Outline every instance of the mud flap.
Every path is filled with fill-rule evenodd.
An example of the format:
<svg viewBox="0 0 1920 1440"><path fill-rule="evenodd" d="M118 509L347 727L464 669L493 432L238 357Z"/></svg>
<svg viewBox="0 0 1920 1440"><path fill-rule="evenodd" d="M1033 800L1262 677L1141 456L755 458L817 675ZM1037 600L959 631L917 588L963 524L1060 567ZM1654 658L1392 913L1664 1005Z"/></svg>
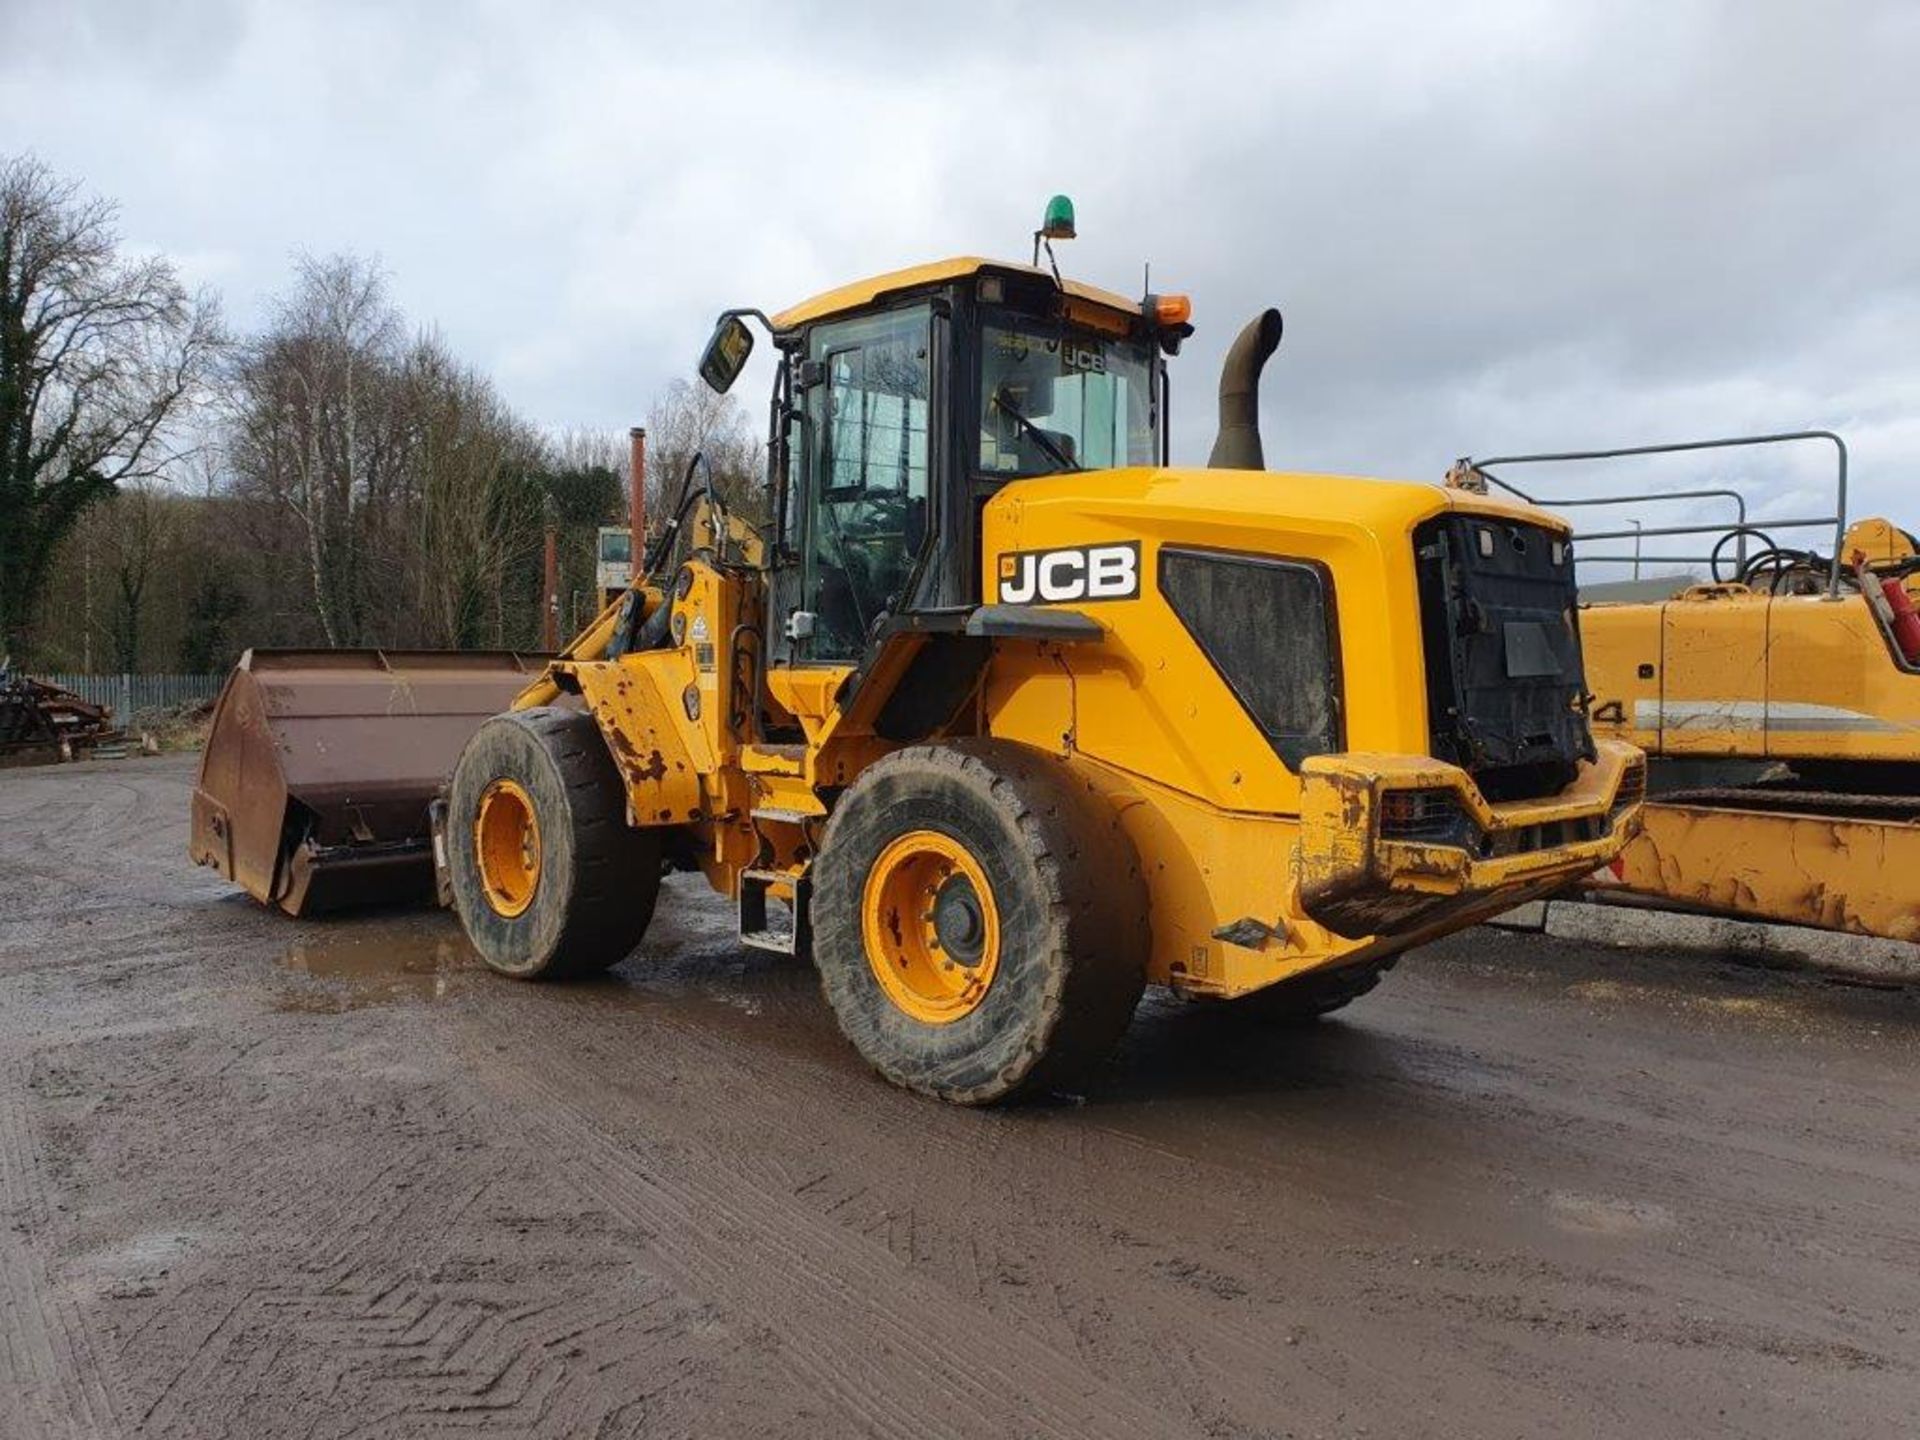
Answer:
<svg viewBox="0 0 1920 1440"><path fill-rule="evenodd" d="M446 838L448 803L444 790L428 806L436 903L441 908L451 908L453 904L453 890Z"/></svg>

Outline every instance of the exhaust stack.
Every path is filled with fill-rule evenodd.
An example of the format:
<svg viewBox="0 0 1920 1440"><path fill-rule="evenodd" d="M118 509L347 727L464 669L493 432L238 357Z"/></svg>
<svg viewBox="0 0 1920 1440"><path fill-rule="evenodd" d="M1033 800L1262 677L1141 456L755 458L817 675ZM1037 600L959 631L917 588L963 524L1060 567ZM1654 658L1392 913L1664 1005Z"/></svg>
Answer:
<svg viewBox="0 0 1920 1440"><path fill-rule="evenodd" d="M1219 395L1219 430L1207 464L1209 468L1260 470L1265 468L1259 425L1258 385L1262 369L1279 345L1284 327L1279 310L1268 308L1246 326L1232 344L1223 364Z"/></svg>
<svg viewBox="0 0 1920 1440"><path fill-rule="evenodd" d="M646 450L647 433L644 427L633 427L629 429L630 445L630 489L629 512L630 538L630 576L632 584L638 586L644 579L645 530Z"/></svg>

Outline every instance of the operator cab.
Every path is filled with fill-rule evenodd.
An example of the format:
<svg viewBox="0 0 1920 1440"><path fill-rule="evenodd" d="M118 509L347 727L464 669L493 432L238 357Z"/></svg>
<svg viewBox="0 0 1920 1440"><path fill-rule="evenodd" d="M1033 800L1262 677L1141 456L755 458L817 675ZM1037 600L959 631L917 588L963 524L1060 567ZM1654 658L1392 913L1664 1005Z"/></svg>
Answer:
<svg viewBox="0 0 1920 1440"><path fill-rule="evenodd" d="M731 386L753 345L741 315L753 314L769 327L780 356L772 398L769 658L773 664L861 665L887 635L902 630L959 631L982 600L979 530L980 509L1004 484L1026 477L1166 463L1166 359L1191 332L1185 297L1124 298L1035 267L962 258L895 272L825 294L770 318L744 311L724 314L701 363L702 377L717 391Z"/></svg>
<svg viewBox="0 0 1920 1440"><path fill-rule="evenodd" d="M631 530L625 526L603 526L598 528L596 540L596 588L601 609L618 600L634 581L634 558Z"/></svg>

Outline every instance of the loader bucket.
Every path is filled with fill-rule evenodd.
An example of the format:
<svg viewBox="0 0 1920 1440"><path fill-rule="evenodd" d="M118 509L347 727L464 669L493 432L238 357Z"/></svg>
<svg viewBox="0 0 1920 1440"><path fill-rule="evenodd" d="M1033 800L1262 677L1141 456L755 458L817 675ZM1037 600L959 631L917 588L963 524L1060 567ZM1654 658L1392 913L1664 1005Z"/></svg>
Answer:
<svg viewBox="0 0 1920 1440"><path fill-rule="evenodd" d="M260 900L296 915L373 904L429 901L435 893L428 809L469 738L487 718L508 708L518 692L545 668L547 656L505 652L335 650L249 650L241 659L218 699L192 799L189 851L194 863L212 867Z"/></svg>

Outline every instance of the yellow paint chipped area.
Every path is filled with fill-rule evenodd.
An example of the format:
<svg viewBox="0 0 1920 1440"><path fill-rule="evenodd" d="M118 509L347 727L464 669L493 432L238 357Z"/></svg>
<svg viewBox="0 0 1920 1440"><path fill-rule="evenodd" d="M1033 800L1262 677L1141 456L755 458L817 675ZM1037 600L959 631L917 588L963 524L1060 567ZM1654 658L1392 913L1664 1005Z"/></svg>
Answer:
<svg viewBox="0 0 1920 1440"><path fill-rule="evenodd" d="M1618 880L1625 889L1738 915L1908 942L1920 940L1920 903L1911 884L1897 879L1920 874L1920 824L1833 815L1766 813L1656 800L1643 809L1643 831L1622 853Z"/></svg>

